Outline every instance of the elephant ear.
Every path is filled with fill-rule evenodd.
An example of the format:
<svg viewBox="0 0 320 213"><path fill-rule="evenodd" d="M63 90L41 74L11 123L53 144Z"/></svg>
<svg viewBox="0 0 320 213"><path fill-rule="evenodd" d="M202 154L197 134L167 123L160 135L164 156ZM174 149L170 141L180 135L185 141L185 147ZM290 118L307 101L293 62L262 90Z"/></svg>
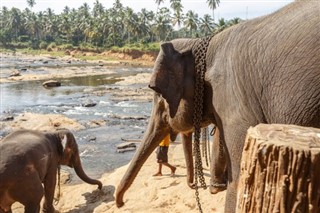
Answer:
<svg viewBox="0 0 320 213"><path fill-rule="evenodd" d="M166 42L161 45L161 51L158 56L154 70L153 74L150 81L149 87L155 91L161 94L162 96L167 102L169 106L170 117L173 118L177 112L179 104L183 94L183 84L184 72L183 67L182 54L181 54L175 50L171 42Z"/></svg>
<svg viewBox="0 0 320 213"><path fill-rule="evenodd" d="M73 157L74 152L77 152L78 148L77 149L77 144L75 140L74 135L67 129L62 129L58 130L58 135L60 138L60 142L62 149L62 155L64 159L64 162L70 162L72 155Z"/></svg>

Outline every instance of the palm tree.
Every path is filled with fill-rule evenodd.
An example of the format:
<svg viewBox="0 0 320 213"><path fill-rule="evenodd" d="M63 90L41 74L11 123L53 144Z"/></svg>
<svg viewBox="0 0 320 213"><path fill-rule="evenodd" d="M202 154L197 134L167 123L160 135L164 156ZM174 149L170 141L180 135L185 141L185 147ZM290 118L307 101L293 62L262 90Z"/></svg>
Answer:
<svg viewBox="0 0 320 213"><path fill-rule="evenodd" d="M173 26L178 25L179 29L180 28L182 23L183 23L184 18L185 18L183 14L179 12L174 12L172 19L172 22Z"/></svg>
<svg viewBox="0 0 320 213"><path fill-rule="evenodd" d="M214 28L214 24L213 20L210 15L206 14L202 17L204 18L200 18L200 23L199 28L204 35L207 36L211 34Z"/></svg>
<svg viewBox="0 0 320 213"><path fill-rule="evenodd" d="M198 14L194 13L193 11L189 10L186 14L186 19L185 17L184 25L189 31L189 36L192 37L193 35L193 30L197 30L198 26L198 22L199 22L198 18Z"/></svg>
<svg viewBox="0 0 320 213"><path fill-rule="evenodd" d="M218 31L222 30L228 26L228 25L227 21L223 18L220 18L218 21L217 25L216 23L216 31Z"/></svg>
<svg viewBox="0 0 320 213"><path fill-rule="evenodd" d="M27 20L26 25L29 32L30 37L33 38L37 38L35 39L39 40L41 33L41 28L42 30L41 24L41 20L42 16L40 13L38 17L35 13L31 13L27 18Z"/></svg>
<svg viewBox="0 0 320 213"><path fill-rule="evenodd" d="M218 5L219 7L220 0L207 0L208 5L211 10L212 8L213 17L212 15L214 21L215 18L214 15L214 11L217 7Z"/></svg>
<svg viewBox="0 0 320 213"><path fill-rule="evenodd" d="M65 6L63 10L63 14L67 14L68 15L70 11L70 8L67 6Z"/></svg>
<svg viewBox="0 0 320 213"><path fill-rule="evenodd" d="M181 0L170 0L171 5L169 6L174 10L172 11L182 13L183 9L183 7L181 3Z"/></svg>
<svg viewBox="0 0 320 213"><path fill-rule="evenodd" d="M31 10L36 3L35 0L27 0L28 7L29 6L30 6Z"/></svg>
<svg viewBox="0 0 320 213"><path fill-rule="evenodd" d="M144 8L140 10L142 11L137 13L138 17L138 18L137 22L138 20L139 35L140 33L139 37L143 39L151 39L152 35L151 34L151 21L154 19L155 15L153 11L148 11Z"/></svg>
<svg viewBox="0 0 320 213"><path fill-rule="evenodd" d="M170 11L168 8L164 7L162 8L161 8L156 16L155 21L155 23L153 27L153 30L156 35L158 35L158 40L160 41L165 41L169 34L172 30L172 26L170 24L171 20L170 19Z"/></svg>
<svg viewBox="0 0 320 213"><path fill-rule="evenodd" d="M103 16L101 15L104 13L104 9L103 5L98 1L100 0L96 0L94 4L93 11L93 17Z"/></svg>
<svg viewBox="0 0 320 213"><path fill-rule="evenodd" d="M137 34L137 28L136 30L137 22L137 15L132 11L134 10L126 6L124 13L124 21L123 19L124 24L124 28L127 33L128 39L129 44L130 42L132 33L133 34Z"/></svg>
<svg viewBox="0 0 320 213"><path fill-rule="evenodd" d="M231 26L239 23L243 20L238 17L236 17L234 18L229 20L228 22L228 26Z"/></svg>
<svg viewBox="0 0 320 213"><path fill-rule="evenodd" d="M20 30L22 26L23 22L23 18L20 10L16 8L12 8L11 11L10 10L6 16L7 20L7 23L4 23L3 27L9 31L7 32L11 32L12 34L11 36L13 37L15 41L18 39Z"/></svg>
<svg viewBox="0 0 320 213"><path fill-rule="evenodd" d="M157 14L159 10L160 4L164 2L164 0L155 0L156 4L157 4L157 8L156 13Z"/></svg>
<svg viewBox="0 0 320 213"><path fill-rule="evenodd" d="M182 10L183 12L183 7L181 3L181 0L170 0L171 4L170 6L173 10L174 11L174 15L172 19L173 26L175 26L177 23L179 28L180 28L181 24L183 21L183 15Z"/></svg>

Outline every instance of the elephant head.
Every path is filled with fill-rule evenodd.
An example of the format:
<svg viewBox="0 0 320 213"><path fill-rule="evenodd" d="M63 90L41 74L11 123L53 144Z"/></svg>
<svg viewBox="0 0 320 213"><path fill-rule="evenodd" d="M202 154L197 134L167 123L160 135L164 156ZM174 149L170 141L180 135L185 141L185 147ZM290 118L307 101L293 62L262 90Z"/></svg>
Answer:
<svg viewBox="0 0 320 213"><path fill-rule="evenodd" d="M144 163L160 142L170 131L177 132L188 135L189 144L187 144L188 156L186 160L191 158L192 162L190 136L193 130L194 95L195 79L195 61L193 55L193 47L196 45L197 39L180 39L169 42L161 44L161 49L155 63L153 74L150 81L149 87L154 91L153 107L147 130L144 136L143 140L132 161L128 169L117 188L116 197L116 203L118 207L123 206L123 196L125 192L130 186ZM202 126L210 124L214 118L211 108L205 108L203 118L201 122ZM211 93L210 88L206 88L206 93ZM209 94L205 97L211 97ZM210 102L210 100L204 100Z"/></svg>
<svg viewBox="0 0 320 213"><path fill-rule="evenodd" d="M62 165L66 165L74 169L76 173L84 182L95 185L98 185L99 190L100 189L102 188L102 184L100 181L93 179L89 178L83 170L79 154L78 146L75 139L73 134L68 130L59 130L57 133L59 139L60 139L61 143L57 146L61 147L57 149L61 151L59 151L61 156L60 164Z"/></svg>

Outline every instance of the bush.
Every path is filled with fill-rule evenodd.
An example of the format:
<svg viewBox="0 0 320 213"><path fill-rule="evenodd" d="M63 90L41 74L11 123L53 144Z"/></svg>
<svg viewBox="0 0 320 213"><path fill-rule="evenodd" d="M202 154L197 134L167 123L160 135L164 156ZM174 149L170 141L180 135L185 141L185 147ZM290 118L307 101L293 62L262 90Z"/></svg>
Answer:
<svg viewBox="0 0 320 213"><path fill-rule="evenodd" d="M63 45L59 45L58 48L60 50L73 50L74 48L72 44L61 44Z"/></svg>
<svg viewBox="0 0 320 213"><path fill-rule="evenodd" d="M18 40L21 42L28 42L29 40L29 36L27 35L22 35L18 37Z"/></svg>
<svg viewBox="0 0 320 213"><path fill-rule="evenodd" d="M48 45L48 43L44 41L41 41L39 45L39 48L42 49L47 49Z"/></svg>
<svg viewBox="0 0 320 213"><path fill-rule="evenodd" d="M27 42L15 42L11 43L12 47L20 49L27 48L29 47L29 43Z"/></svg>
<svg viewBox="0 0 320 213"><path fill-rule="evenodd" d="M55 47L56 49L56 45L57 46L55 42L50 43L47 47L47 51L48 49L53 50Z"/></svg>

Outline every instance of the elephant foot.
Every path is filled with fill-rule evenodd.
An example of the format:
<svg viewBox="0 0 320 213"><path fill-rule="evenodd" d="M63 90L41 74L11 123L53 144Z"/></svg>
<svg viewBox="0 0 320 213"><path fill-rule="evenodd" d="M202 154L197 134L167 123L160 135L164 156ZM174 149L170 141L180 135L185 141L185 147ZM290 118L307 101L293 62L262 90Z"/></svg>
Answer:
<svg viewBox="0 0 320 213"><path fill-rule="evenodd" d="M51 205L47 206L43 206L42 212L45 213L56 213L57 212L53 206Z"/></svg>
<svg viewBox="0 0 320 213"><path fill-rule="evenodd" d="M225 182L212 181L211 179L210 184L210 189L209 189L211 194L217 194L219 192L223 191L227 189L227 184L226 180Z"/></svg>
<svg viewBox="0 0 320 213"><path fill-rule="evenodd" d="M116 204L117 207L119 208L123 206L124 204L124 202L123 201L119 202L121 201L117 201Z"/></svg>
<svg viewBox="0 0 320 213"><path fill-rule="evenodd" d="M193 183L188 182L188 186L192 189L195 189L195 183L191 182Z"/></svg>
<svg viewBox="0 0 320 213"><path fill-rule="evenodd" d="M123 196L118 194L116 196L116 206L119 208L123 206L124 204L123 200Z"/></svg>

